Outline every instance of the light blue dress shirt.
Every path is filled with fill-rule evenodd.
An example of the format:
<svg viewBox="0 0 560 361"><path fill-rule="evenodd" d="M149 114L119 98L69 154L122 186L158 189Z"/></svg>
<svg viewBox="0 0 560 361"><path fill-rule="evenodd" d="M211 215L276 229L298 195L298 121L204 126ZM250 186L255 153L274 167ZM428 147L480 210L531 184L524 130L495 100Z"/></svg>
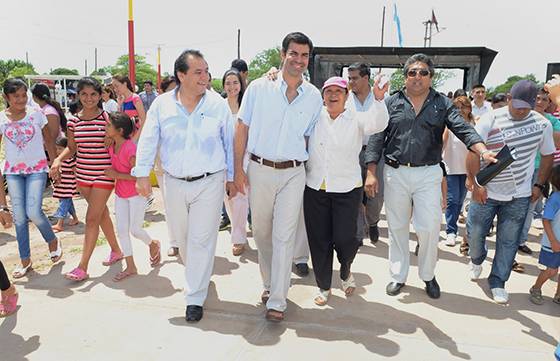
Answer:
<svg viewBox="0 0 560 361"><path fill-rule="evenodd" d="M290 104L286 96L287 85L280 73L277 80L273 81L263 78L255 80L249 85L244 95L238 116L249 128L247 151L263 158L273 161L282 161L293 160L304 161L308 159L305 137L310 135L319 118L323 104L320 92L309 82L303 81L297 90L298 95Z"/></svg>
<svg viewBox="0 0 560 361"><path fill-rule="evenodd" d="M363 104L360 101L356 95L352 92L351 93L349 99L352 98L354 102L355 110L359 112L365 112L369 110L373 104L374 98L373 92L370 91Z"/></svg>
<svg viewBox="0 0 560 361"><path fill-rule="evenodd" d="M158 96L151 105L139 140L136 159L136 165L133 169L131 174L137 177L147 177L153 167L156 154L158 150L163 170L171 176L180 178L201 176L206 173L213 173L227 169L227 181L233 181L233 139L232 124L233 120L229 107L224 99L218 93L207 91L191 114L178 99L178 89Z"/></svg>

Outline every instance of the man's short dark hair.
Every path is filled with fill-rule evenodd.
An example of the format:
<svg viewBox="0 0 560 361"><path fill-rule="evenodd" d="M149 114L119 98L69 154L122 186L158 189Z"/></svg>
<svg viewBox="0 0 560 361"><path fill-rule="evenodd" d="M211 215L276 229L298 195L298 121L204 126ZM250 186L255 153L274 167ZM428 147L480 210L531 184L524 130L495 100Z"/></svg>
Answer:
<svg viewBox="0 0 560 361"><path fill-rule="evenodd" d="M479 88L487 89L486 88L483 84L476 84L474 85L473 85L471 89L473 90Z"/></svg>
<svg viewBox="0 0 560 361"><path fill-rule="evenodd" d="M405 75L406 76L411 65L417 62L421 62L427 65L430 73L430 77L434 77L433 76L435 72L434 68L434 64L432 60L428 55L421 53L417 53L408 58L406 62L405 63L403 70Z"/></svg>
<svg viewBox="0 0 560 361"><path fill-rule="evenodd" d="M187 49L182 52L176 60L174 66L174 76L177 84L180 84L180 80L178 76L178 72L186 73L189 69L188 62L188 56L198 57L204 59L203 54L198 50L191 49Z"/></svg>
<svg viewBox="0 0 560 361"><path fill-rule="evenodd" d="M246 62L242 59L234 59L231 63L231 68L233 68L239 71L240 72L247 72L248 70L248 66Z"/></svg>
<svg viewBox="0 0 560 361"><path fill-rule="evenodd" d="M146 80L145 82L144 80L144 85L147 84L151 85L152 86L153 86L153 82L150 80Z"/></svg>
<svg viewBox="0 0 560 361"><path fill-rule="evenodd" d="M293 32L286 35L282 42L282 50L285 54L286 53L290 44L290 43L295 42L293 43L304 45L308 45L310 54L312 53L313 49L313 44L310 38L304 34L300 32Z"/></svg>
<svg viewBox="0 0 560 361"><path fill-rule="evenodd" d="M367 64L363 63L354 63L348 67L348 71L359 71L359 75L362 77L366 76L367 75L369 79L371 76L371 70L369 66Z"/></svg>

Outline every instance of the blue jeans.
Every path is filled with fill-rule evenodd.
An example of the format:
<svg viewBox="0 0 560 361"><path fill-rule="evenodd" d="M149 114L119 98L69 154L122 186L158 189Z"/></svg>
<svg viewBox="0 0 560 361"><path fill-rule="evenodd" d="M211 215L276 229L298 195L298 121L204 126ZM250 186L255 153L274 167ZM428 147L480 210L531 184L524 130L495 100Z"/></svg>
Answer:
<svg viewBox="0 0 560 361"><path fill-rule="evenodd" d="M447 206L445 214L446 220L446 234L453 234L457 235L458 231L457 221L461 211L467 192L465 184L466 178L465 173L460 175L449 175L446 177L447 183Z"/></svg>
<svg viewBox="0 0 560 361"><path fill-rule="evenodd" d="M487 256L486 236L489 231L494 218L497 214L497 225L496 248L491 272L488 278L490 288L504 288L505 283L509 278L518 246L519 234L521 232L529 205L530 199L529 197L517 198L510 201L498 201L491 199L487 199L486 205L472 201L470 204L467 221L467 232L469 244L469 255L474 265L481 265Z"/></svg>
<svg viewBox="0 0 560 361"><path fill-rule="evenodd" d="M56 237L46 216L42 210L43 191L44 191L47 179L47 173L34 173L25 175L6 175L9 193L12 203L13 215L20 258L25 260L30 258L30 244L28 219L32 221L39 230L44 240L48 243L55 240Z"/></svg>
<svg viewBox="0 0 560 361"><path fill-rule="evenodd" d="M56 212L53 216L54 218L65 219L69 214L74 217L76 216L76 212L74 206L72 198L59 198L59 206Z"/></svg>

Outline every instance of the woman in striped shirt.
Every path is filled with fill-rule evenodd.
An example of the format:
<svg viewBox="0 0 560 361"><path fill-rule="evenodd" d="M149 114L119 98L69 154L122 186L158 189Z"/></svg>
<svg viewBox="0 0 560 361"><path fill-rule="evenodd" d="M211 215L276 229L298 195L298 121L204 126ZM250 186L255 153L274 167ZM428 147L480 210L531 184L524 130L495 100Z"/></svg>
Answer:
<svg viewBox="0 0 560 361"><path fill-rule="evenodd" d="M68 146L55 160L51 168L51 177L57 181L61 178L61 165L63 161L75 155L76 159L76 174L78 189L87 202L86 225L83 251L80 265L64 276L69 279L76 281L82 281L90 277L87 273L88 265L99 235L100 226L111 248L109 258L102 263L107 266L122 259L123 255L117 241L112 222L106 205L114 186L113 180L104 176L104 171L111 166L111 159L105 144L105 127L108 122L108 114L102 110L101 98L102 88L98 81L90 77L85 77L80 80L77 87L78 97L83 109L78 113L78 117L68 120Z"/></svg>

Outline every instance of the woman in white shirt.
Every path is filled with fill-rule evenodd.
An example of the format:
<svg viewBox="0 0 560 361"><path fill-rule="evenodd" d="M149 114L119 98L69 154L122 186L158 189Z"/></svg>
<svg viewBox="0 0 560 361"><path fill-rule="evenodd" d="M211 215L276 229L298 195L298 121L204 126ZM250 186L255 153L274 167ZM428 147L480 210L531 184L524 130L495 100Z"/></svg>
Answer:
<svg viewBox="0 0 560 361"><path fill-rule="evenodd" d="M228 195L225 196L225 205L227 213L231 221L231 231L232 253L235 257L241 255L244 251L247 240L246 230L249 208L248 192L246 190L245 194L238 192L236 196L230 199ZM232 132L234 133L237 122L237 114L240 106L244 91L244 84L240 74L236 69L230 69L223 75L222 83L226 98L234 119ZM244 168L247 169L248 157L246 156L244 160Z"/></svg>
<svg viewBox="0 0 560 361"><path fill-rule="evenodd" d="M306 165L306 186L304 194L304 212L313 268L319 291L313 301L318 305L326 305L330 292L333 267L332 263L335 249L340 263L340 275L342 282L342 288L348 297L352 294L356 285L350 269L359 245L355 236L356 232L359 204L363 195L361 172L359 158L363 137L384 130L388 122L388 112L383 99L389 84L380 89L376 80L373 89L375 101L368 111L360 112L344 108L348 97L347 81L340 77L331 77L324 83L322 90L325 106L309 140L309 159Z"/></svg>
<svg viewBox="0 0 560 361"><path fill-rule="evenodd" d="M113 90L110 86L106 86L103 88L102 95L103 104L102 102L103 111L104 110L109 113L115 112L119 111L119 106L116 100L114 99L116 98Z"/></svg>

